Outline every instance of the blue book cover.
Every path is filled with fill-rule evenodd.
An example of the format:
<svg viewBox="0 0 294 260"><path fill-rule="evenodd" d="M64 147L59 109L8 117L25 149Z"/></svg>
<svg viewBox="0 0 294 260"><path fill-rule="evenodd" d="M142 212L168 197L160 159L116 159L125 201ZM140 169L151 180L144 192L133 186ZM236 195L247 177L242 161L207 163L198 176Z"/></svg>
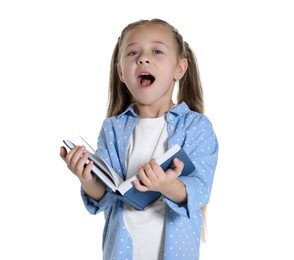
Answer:
<svg viewBox="0 0 294 260"><path fill-rule="evenodd" d="M152 191L142 192L138 191L133 185L134 180L139 179L136 175L133 177L124 181L96 152L92 153L88 150L89 156L89 160L93 161L92 173L96 175L106 186L107 189L112 192L119 199L133 207L139 210L143 210L161 196L161 193ZM158 158L156 158L157 163L161 166L164 171L174 167L173 160L174 158L178 158L180 160L184 163L184 167L182 171L181 176L187 176L195 170L195 166L186 153L179 145L175 145L161 156ZM72 142L68 140L63 140L64 144L70 149L76 146Z"/></svg>

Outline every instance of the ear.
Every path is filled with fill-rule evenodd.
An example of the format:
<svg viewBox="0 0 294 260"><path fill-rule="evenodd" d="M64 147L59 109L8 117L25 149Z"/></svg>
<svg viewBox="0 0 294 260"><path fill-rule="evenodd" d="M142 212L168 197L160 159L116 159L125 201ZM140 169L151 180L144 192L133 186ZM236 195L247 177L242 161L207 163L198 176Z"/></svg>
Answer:
<svg viewBox="0 0 294 260"><path fill-rule="evenodd" d="M176 80L180 80L184 75L188 67L188 62L186 58L183 58L182 60L181 58L178 64L178 66L175 72L174 79Z"/></svg>
<svg viewBox="0 0 294 260"><path fill-rule="evenodd" d="M117 66L117 72L121 81L124 82L123 76L122 73L122 69L120 63L118 63Z"/></svg>

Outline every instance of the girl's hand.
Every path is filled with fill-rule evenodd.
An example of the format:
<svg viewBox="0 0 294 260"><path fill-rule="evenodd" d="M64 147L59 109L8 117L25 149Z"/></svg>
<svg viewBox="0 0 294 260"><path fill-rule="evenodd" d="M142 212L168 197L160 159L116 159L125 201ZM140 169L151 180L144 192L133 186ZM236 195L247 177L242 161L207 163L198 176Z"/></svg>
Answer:
<svg viewBox="0 0 294 260"><path fill-rule="evenodd" d="M60 155L67 165L67 166L79 179L82 183L85 182L90 182L96 179L91 173L91 169L94 163L90 161L86 167L84 167L89 156L84 146L77 146L72 149L68 154L66 150L64 147L60 147Z"/></svg>
<svg viewBox="0 0 294 260"><path fill-rule="evenodd" d="M86 167L84 167L88 159L89 155L86 151L85 146L77 146L68 153L64 147L60 147L60 157L64 160L68 167L79 179L81 183L82 187L86 194L98 202L105 194L106 190L105 186L91 173L91 169L93 165L93 161L89 161Z"/></svg>
<svg viewBox="0 0 294 260"><path fill-rule="evenodd" d="M169 169L165 172L162 169L156 162L153 158L149 163L148 163L143 166L139 167L138 175L141 182L137 181L133 182L136 189L142 192L151 191L156 191L160 192L167 197L177 203L182 203L186 201L186 192L185 185L180 181L178 179L183 169L184 165L179 159L175 158L173 162L174 162L175 168Z"/></svg>

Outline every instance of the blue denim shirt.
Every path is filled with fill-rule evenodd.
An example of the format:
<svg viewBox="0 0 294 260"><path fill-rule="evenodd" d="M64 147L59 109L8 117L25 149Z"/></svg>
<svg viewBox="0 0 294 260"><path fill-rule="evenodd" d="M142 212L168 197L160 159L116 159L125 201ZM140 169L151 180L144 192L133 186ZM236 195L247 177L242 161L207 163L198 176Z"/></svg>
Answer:
<svg viewBox="0 0 294 260"><path fill-rule="evenodd" d="M187 203L183 204L177 204L163 196L163 199L167 205L165 225L165 244L164 255L166 260L181 259L199 259L199 250L202 224L201 207L207 205L210 196L212 184L218 156L218 142L211 123L206 116L190 110L186 103L183 102L173 108L166 114L168 137L168 149L177 143L183 148L192 160L196 167L196 170L188 176L178 178L185 184L187 193ZM105 260L117 259L121 260L132 259L132 242L124 223L123 214L123 202L117 199L108 191L100 201L96 201L89 197L81 190L82 197L86 208L92 215L104 210L105 218L105 225L103 235L103 254ZM130 138L139 118L135 113L132 105L120 115L105 119L99 135L97 152L106 160L124 180L126 176L126 168L125 163L126 157L126 153Z"/></svg>

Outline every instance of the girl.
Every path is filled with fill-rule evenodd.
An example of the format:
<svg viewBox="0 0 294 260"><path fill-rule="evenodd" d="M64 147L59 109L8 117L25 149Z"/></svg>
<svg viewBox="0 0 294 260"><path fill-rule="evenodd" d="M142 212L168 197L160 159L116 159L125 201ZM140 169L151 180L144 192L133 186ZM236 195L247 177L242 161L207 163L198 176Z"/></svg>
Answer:
<svg viewBox="0 0 294 260"><path fill-rule="evenodd" d="M151 191L161 192L162 197L143 211L138 211L115 198L98 179L90 173L92 162L83 168L88 156L83 146L77 147L67 154L64 147L61 148L60 154L70 170L80 179L82 199L88 211L92 214L104 211L106 221L103 236L103 247L104 259L132 259L136 260L169 259L199 259L199 250L203 219L203 210L208 203L217 161L218 143L210 121L203 114L203 103L202 90L196 60L192 51L175 28L166 22L158 19L143 20L130 24L123 30L114 49L111 66L108 113L99 135L97 152L125 179L138 172L140 180L133 183L135 188L142 192ZM175 168L164 172L154 159L176 144L183 147L196 166L196 170L187 177L180 176L183 165L180 160L174 159ZM178 101L175 105L171 99L176 81L179 81Z"/></svg>

